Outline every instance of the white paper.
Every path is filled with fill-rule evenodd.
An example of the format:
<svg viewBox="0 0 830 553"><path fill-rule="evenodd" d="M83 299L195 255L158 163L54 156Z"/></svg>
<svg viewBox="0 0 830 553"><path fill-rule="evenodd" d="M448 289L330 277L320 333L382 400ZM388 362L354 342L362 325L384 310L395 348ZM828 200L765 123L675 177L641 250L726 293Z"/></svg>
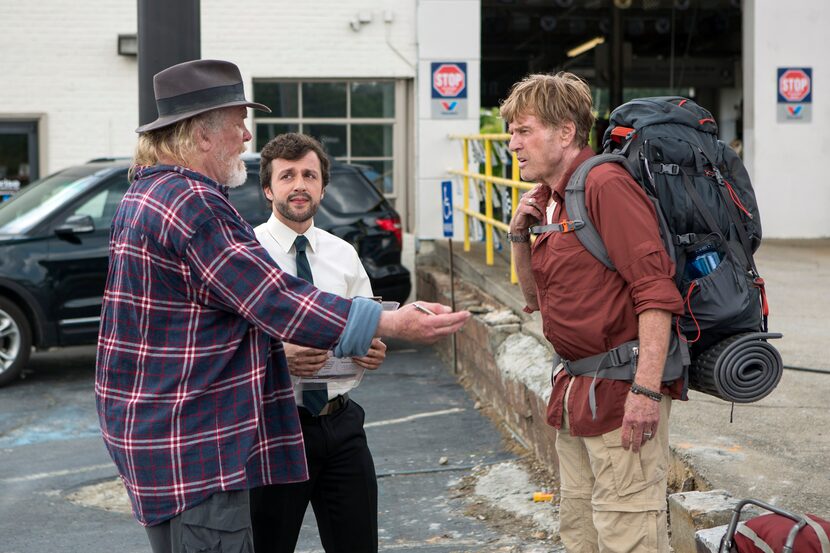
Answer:
<svg viewBox="0 0 830 553"><path fill-rule="evenodd" d="M354 363L350 357L344 358L335 358L330 350L328 360L322 368L313 377L304 377L300 380L305 383L334 383L344 386L356 387L362 379L364 369L358 365Z"/></svg>
<svg viewBox="0 0 830 553"><path fill-rule="evenodd" d="M329 351L329 358L323 367L313 377L303 377L299 380L304 383L319 383L334 384L339 387L354 388L358 386L362 379L365 369L353 362L352 357L340 358L334 357L332 351ZM399 306L399 302L389 301L380 301L384 311L393 311L397 310Z"/></svg>

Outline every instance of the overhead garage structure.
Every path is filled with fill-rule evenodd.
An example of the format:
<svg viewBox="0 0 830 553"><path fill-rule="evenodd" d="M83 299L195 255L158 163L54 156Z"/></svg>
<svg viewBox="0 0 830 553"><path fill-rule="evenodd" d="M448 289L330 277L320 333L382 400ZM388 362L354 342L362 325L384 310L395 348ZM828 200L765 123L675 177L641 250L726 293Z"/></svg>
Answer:
<svg viewBox="0 0 830 553"><path fill-rule="evenodd" d="M481 22L482 106L496 106L512 84L528 73L570 71L584 78L595 91L595 104L601 118L617 105L637 96L675 94L692 96L710 109L721 124L721 132L727 141L741 137L740 106L741 96L742 14L739 0L481 0Z"/></svg>

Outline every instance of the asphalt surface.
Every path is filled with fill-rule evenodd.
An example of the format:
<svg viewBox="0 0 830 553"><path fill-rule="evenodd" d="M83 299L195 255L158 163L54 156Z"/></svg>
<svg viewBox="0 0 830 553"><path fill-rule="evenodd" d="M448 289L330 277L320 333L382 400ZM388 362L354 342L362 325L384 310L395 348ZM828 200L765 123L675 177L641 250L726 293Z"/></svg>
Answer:
<svg viewBox="0 0 830 553"><path fill-rule="evenodd" d="M116 551L127 553L148 551L146 536L142 528L128 515L81 507L67 500L68 495L85 485L112 479L116 474L99 434L92 390L94 374L94 348L73 348L59 352L34 355L29 366L35 370L26 379L0 389L0 537L0 553L37 553L49 551L102 553Z"/></svg>
<svg viewBox="0 0 830 553"><path fill-rule="evenodd" d="M484 552L536 550L534 544L489 528L486 523L463 514L468 504L455 487L476 465L485 466L512 458L495 427L483 416L431 349L392 343L387 361L379 371L367 375L353 396L367 411L367 432L379 479L379 538L381 551L446 553L469 551ZM104 511L101 506L81 506L69 500L69 496L94 484L114 482L116 473L99 437L92 390L94 348L74 348L34 355L27 378L0 390L0 553L41 553L47 551L98 553L134 553L150 551L143 530L128 513ZM322 551L309 510L297 550L303 552Z"/></svg>

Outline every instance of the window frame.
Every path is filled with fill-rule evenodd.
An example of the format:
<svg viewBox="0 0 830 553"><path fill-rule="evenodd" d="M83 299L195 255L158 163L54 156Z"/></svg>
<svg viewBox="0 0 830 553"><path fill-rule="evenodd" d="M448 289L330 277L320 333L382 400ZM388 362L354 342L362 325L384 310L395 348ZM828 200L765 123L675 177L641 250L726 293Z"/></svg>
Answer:
<svg viewBox="0 0 830 553"><path fill-rule="evenodd" d="M262 124L296 125L301 133L310 125L328 124L333 125L346 125L346 155L334 156L334 159L347 163L362 164L369 162L392 162L392 191L380 190L384 197L391 200L404 196L406 139L405 132L406 124L406 79L386 78L257 78L252 81L254 85L261 83L271 83L292 84L297 86L297 117L276 117L272 114L254 113L254 148L258 153L264 144L259 144L257 137L257 125ZM344 83L346 87L346 117L303 117L303 83ZM387 83L393 85L393 97L394 115L390 117L352 117L352 85L356 83ZM352 154L352 125L392 125L392 156L356 156ZM254 101L263 101L263 99L254 97Z"/></svg>

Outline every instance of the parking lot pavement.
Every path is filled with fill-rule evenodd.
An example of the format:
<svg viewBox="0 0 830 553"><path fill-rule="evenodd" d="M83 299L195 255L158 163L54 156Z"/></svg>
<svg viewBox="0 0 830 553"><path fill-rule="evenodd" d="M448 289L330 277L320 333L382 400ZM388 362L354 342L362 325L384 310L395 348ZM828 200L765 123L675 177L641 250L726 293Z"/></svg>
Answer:
<svg viewBox="0 0 830 553"><path fill-rule="evenodd" d="M504 447L500 433L478 409L432 350L392 343L387 363L378 371L367 375L353 396L367 412L366 427L379 479L379 538L381 550L397 552L525 552L549 550L544 539L533 539L489 526L486 516L468 517L469 496L459 490L459 484L477 468L488 467L516 457ZM116 473L99 436L93 396L94 348L73 348L35 355L26 379L0 390L0 537L0 553L38 553L55 550L66 551L137 553L149 550L143 530L123 508L123 503L97 492L96 484L116 490ZM322 551L309 510L297 550L308 553ZM69 500L79 491L97 498L82 505Z"/></svg>
<svg viewBox="0 0 830 553"><path fill-rule="evenodd" d="M457 492L458 483L476 467L495 465L515 457L505 449L499 431L483 416L451 373L429 348L412 348L405 344L391 342L389 358L380 370L366 374L360 386L351 395L366 411L366 431L379 479L379 546L381 551L400 552L529 551L543 542L500 533L481 521L464 515L467 505L465 496ZM322 552L309 508L297 550L307 553Z"/></svg>
<svg viewBox="0 0 830 553"><path fill-rule="evenodd" d="M92 483L115 479L116 472L99 436L92 385L94 374L94 347L70 349L35 355L30 363L34 371L29 372L26 379L0 389L0 537L0 553L38 553L50 551L101 553L116 551L120 553L148 553L145 531L127 514L79 506L66 499L75 491Z"/></svg>

